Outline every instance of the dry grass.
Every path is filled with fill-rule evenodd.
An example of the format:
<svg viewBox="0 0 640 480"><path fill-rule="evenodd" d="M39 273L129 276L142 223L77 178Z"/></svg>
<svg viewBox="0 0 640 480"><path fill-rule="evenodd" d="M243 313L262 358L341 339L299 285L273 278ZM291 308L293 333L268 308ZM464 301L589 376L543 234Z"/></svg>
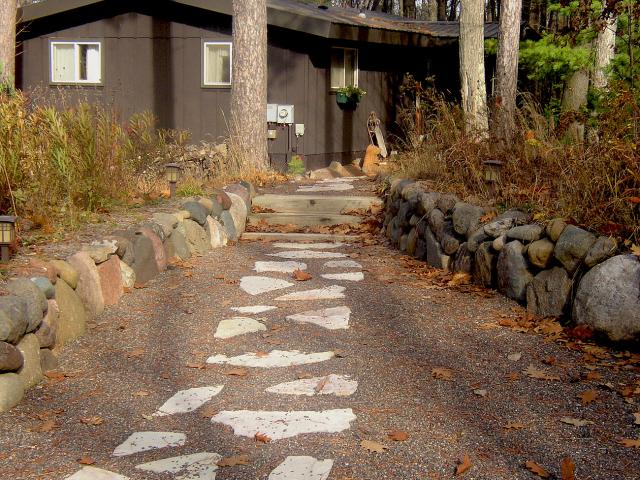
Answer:
<svg viewBox="0 0 640 480"><path fill-rule="evenodd" d="M519 207L538 213L541 218L561 216L600 232L638 241L640 234L640 155L640 139L636 130L637 120L640 116L634 97L628 91L617 91L603 101L602 113L588 125L587 141L573 144L566 139L566 127L574 118L560 118L556 126L529 100L518 112L518 134L513 146L507 149L493 138L479 141L465 133L462 113L457 106L434 96L428 109L432 114L424 120L423 131L428 133L421 143L410 133L406 150L400 155L396 168L404 175L430 181L434 189L454 192L463 197L474 196L502 207ZM484 160L499 159L504 163L496 199L491 196L484 179Z"/></svg>

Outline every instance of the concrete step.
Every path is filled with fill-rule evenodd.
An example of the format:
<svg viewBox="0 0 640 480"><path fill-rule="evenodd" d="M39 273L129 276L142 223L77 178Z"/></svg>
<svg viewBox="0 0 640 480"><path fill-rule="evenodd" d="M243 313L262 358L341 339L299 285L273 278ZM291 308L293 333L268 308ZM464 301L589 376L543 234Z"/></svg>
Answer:
<svg viewBox="0 0 640 480"><path fill-rule="evenodd" d="M366 209L373 205L382 205L382 201L379 197L363 196L332 196L310 195L287 195L265 194L254 197L253 201L253 205L260 208L269 209L279 213L301 213L305 214L318 213L324 213L339 214L344 211Z"/></svg>
<svg viewBox="0 0 640 480"><path fill-rule="evenodd" d="M302 227L311 226L329 226L347 224L358 224L363 219L360 216L325 213L307 214L293 213L253 213L248 218L248 225L255 225L262 222L270 225L284 225L291 224Z"/></svg>
<svg viewBox="0 0 640 480"><path fill-rule="evenodd" d="M277 241L300 242L353 242L357 241L362 237L359 235L333 234L301 233L288 233L266 232L244 232L241 237L241 240L254 241Z"/></svg>

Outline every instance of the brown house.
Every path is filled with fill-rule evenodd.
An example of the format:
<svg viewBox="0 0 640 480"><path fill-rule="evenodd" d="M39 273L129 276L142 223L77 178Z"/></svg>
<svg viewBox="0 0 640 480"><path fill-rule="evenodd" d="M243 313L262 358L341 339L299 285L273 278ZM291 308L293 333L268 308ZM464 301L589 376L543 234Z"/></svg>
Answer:
<svg viewBox="0 0 640 480"><path fill-rule="evenodd" d="M48 89L64 89L67 94L114 105L124 118L141 111L153 111L162 128L178 128L190 131L192 140L219 140L226 135L230 94L233 51L231 31L231 0L45 0L20 10L17 76L17 87L27 90L41 85ZM291 151L303 155L308 168L324 166L333 160L348 161L361 154L368 143L367 118L374 110L389 133L394 129L400 84L404 74L411 71L418 79L434 74L437 86L455 92L458 87L457 23L413 21L385 14L337 8L319 8L290 0L268 0L268 102L272 104L269 148L273 164L283 165ZM343 108L336 103L336 88L353 84L368 92L356 108ZM494 37L498 27L488 23L485 35ZM294 106L292 112L282 106Z"/></svg>

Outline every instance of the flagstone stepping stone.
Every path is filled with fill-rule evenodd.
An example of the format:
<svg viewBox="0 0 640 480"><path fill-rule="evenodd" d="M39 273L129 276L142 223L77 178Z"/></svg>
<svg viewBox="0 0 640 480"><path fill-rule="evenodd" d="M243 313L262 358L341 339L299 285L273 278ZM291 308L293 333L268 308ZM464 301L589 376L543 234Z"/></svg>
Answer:
<svg viewBox="0 0 640 480"><path fill-rule="evenodd" d="M282 258L293 259L311 259L320 258L318 259L327 258L342 258L347 257L347 254L336 252L315 251L311 250L295 250L291 251L285 251L276 253L268 254L266 255L273 256Z"/></svg>
<svg viewBox="0 0 640 480"><path fill-rule="evenodd" d="M320 277L331 280L356 281L361 281L365 278L363 272L343 272L345 273L323 274Z"/></svg>
<svg viewBox="0 0 640 480"><path fill-rule="evenodd" d="M276 309L279 307L273 306L256 305L256 306L232 307L230 309L241 313L245 313L254 314L266 312L272 310Z"/></svg>
<svg viewBox="0 0 640 480"><path fill-rule="evenodd" d="M339 177L337 178L327 179L323 179L315 183L336 183L345 182L347 183L362 179L362 177Z"/></svg>
<svg viewBox="0 0 640 480"><path fill-rule="evenodd" d="M272 272L291 273L297 270L306 270L307 266L305 263L292 261L285 261L281 262L275 261L257 261L255 263L254 270L259 273L266 272Z"/></svg>
<svg viewBox="0 0 640 480"><path fill-rule="evenodd" d="M348 375L339 375L331 374L324 377L317 377L306 379L302 379L283 383L267 388L266 392L279 394L298 395L310 396L321 395L349 396L357 391L357 381L351 380Z"/></svg>
<svg viewBox="0 0 640 480"><path fill-rule="evenodd" d="M336 299L345 297L344 293L345 287L336 285L331 286L319 289L308 290L299 292L294 292L276 298L275 301L290 301Z"/></svg>
<svg viewBox="0 0 640 480"><path fill-rule="evenodd" d="M226 339L245 334L260 331L266 331L267 329L264 324L256 320L246 317L233 317L233 318L221 320L214 335L215 338Z"/></svg>
<svg viewBox="0 0 640 480"><path fill-rule="evenodd" d="M230 411L221 411L211 419L212 423L220 423L232 427L235 435L253 438L259 433L267 436L272 440L276 440L293 437L301 434L312 433L336 433L350 428L350 423L357 418L351 409L335 409L323 411L252 411L248 410Z"/></svg>
<svg viewBox="0 0 640 480"><path fill-rule="evenodd" d="M312 457L306 456L289 456L269 475L268 480L327 480L333 466L333 460L318 460Z"/></svg>
<svg viewBox="0 0 640 480"><path fill-rule="evenodd" d="M241 279L240 288L251 295L256 295L280 289L287 288L294 285L294 284L284 280L266 277L252 276L246 276Z"/></svg>
<svg viewBox="0 0 640 480"><path fill-rule="evenodd" d="M184 445L186 440L186 435L182 433L144 431L146 432L136 432L131 435L113 451L112 456L125 456L145 451L170 447L175 447Z"/></svg>
<svg viewBox="0 0 640 480"><path fill-rule="evenodd" d="M231 357L221 354L209 357L206 362L209 364L227 364L235 366L253 367L260 368L274 368L316 363L331 359L336 354L331 351L312 353L306 353L296 350L288 351L274 350L268 353L261 352L244 354L239 356Z"/></svg>
<svg viewBox="0 0 640 480"><path fill-rule="evenodd" d="M325 249L332 249L344 246L346 246L346 243L336 242L305 243L281 242L276 242L271 245L276 248L291 249L311 250L318 249L320 250Z"/></svg>
<svg viewBox="0 0 640 480"><path fill-rule="evenodd" d="M300 185L296 192L315 192L338 191L343 191L350 190L354 188L354 186L347 182L342 182L338 183L328 183L312 185Z"/></svg>
<svg viewBox="0 0 640 480"><path fill-rule="evenodd" d="M128 480L128 477L95 467L87 466L70 476L65 477L65 480Z"/></svg>
<svg viewBox="0 0 640 480"><path fill-rule="evenodd" d="M180 391L166 401L152 416L165 416L180 413L187 413L195 410L211 399L222 391L223 385L216 386L198 387Z"/></svg>
<svg viewBox="0 0 640 480"><path fill-rule="evenodd" d="M349 322L351 311L348 307L344 306L334 307L319 310L309 311L297 314L287 316L286 319L301 323L311 323L332 330L349 328Z"/></svg>
<svg viewBox="0 0 640 480"><path fill-rule="evenodd" d="M362 268L361 264L355 261L351 260L333 260L325 263L323 267L330 268Z"/></svg>
<svg viewBox="0 0 640 480"><path fill-rule="evenodd" d="M134 468L141 470L162 474L181 474L175 477L178 480L215 480L218 467L217 463L223 458L218 453L203 452L193 454L167 458L138 465Z"/></svg>

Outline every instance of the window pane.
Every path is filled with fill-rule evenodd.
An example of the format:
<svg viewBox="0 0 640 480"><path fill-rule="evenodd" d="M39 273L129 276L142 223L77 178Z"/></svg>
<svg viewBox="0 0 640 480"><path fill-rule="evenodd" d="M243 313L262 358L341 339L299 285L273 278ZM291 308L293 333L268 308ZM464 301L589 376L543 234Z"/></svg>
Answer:
<svg viewBox="0 0 640 480"><path fill-rule="evenodd" d="M227 44L207 44L205 52L206 56L205 61L205 84L231 84L231 46Z"/></svg>
<svg viewBox="0 0 640 480"><path fill-rule="evenodd" d="M339 88L345 86L344 66L345 66L344 49L332 49L331 54L331 88Z"/></svg>
<svg viewBox="0 0 640 480"><path fill-rule="evenodd" d="M101 81L101 72L100 49L98 45L79 44L79 80L97 83Z"/></svg>
<svg viewBox="0 0 640 480"><path fill-rule="evenodd" d="M74 69L75 61L75 48L74 44L54 44L52 50L53 50L52 67L52 80L55 82L71 82L75 81L75 73Z"/></svg>
<svg viewBox="0 0 640 480"><path fill-rule="evenodd" d="M344 56L345 82L347 86L354 86L357 84L356 73L357 68L356 51L354 50L344 50Z"/></svg>

